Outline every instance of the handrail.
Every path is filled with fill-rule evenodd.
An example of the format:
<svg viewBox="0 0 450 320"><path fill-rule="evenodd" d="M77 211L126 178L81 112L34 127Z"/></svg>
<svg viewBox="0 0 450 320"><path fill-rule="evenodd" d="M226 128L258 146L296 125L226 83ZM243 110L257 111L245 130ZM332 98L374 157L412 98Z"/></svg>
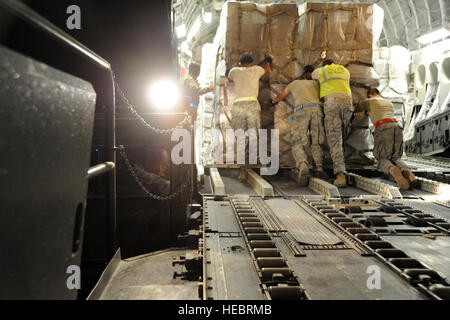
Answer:
<svg viewBox="0 0 450 320"><path fill-rule="evenodd" d="M13 14L21 18L30 24L47 33L56 39L61 41L78 53L106 69L111 69L110 64L105 60L59 28L21 2L16 0L0 0L0 6L8 10Z"/></svg>
<svg viewBox="0 0 450 320"><path fill-rule="evenodd" d="M108 172L114 169L115 168L115 164L112 162L105 162L100 164L99 164L89 168L87 173L88 175L88 179L91 179L98 176Z"/></svg>

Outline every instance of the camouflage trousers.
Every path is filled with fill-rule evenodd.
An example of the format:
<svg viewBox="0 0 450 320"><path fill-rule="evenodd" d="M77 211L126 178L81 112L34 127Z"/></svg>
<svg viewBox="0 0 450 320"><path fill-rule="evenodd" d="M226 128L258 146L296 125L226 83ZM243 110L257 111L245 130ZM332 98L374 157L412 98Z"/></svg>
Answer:
<svg viewBox="0 0 450 320"><path fill-rule="evenodd" d="M242 129L245 131L249 129L260 129L261 125L260 117L261 109L258 101L243 101L239 102L234 102L232 106L231 113L231 125L233 129Z"/></svg>
<svg viewBox="0 0 450 320"><path fill-rule="evenodd" d="M242 101L240 102L234 102L232 106L231 113L231 125L234 130L241 129L245 132L249 129L253 129L257 130L261 128L261 109L260 105L258 101ZM249 140L247 136L245 139L245 155L246 159L245 162L248 163L249 156L249 152L248 148ZM237 146L235 143L235 151ZM258 134L258 131L255 133Z"/></svg>
<svg viewBox="0 0 450 320"><path fill-rule="evenodd" d="M373 133L374 139L374 143L373 154L377 161L378 169L387 175L389 175L389 170L392 166L396 166L403 170L403 169L407 169L407 166L401 159L403 152L403 129L396 123L384 123L378 127Z"/></svg>
<svg viewBox="0 0 450 320"><path fill-rule="evenodd" d="M292 153L298 168L300 168L300 164L303 162L307 163L310 169L314 168L308 160L308 153L310 152L314 161L314 167L319 170L322 170L323 160L323 152L320 145L325 143L325 132L323 124L323 119L324 117L321 108L317 107L309 107L294 113L292 124L293 124L291 131L291 143Z"/></svg>
<svg viewBox="0 0 450 320"><path fill-rule="evenodd" d="M343 143L348 135L350 127L351 119L353 113L352 108L352 99L350 96L338 95L340 96L332 95L325 97L324 110L324 122L328 144L333 164L334 174L342 173L346 171L343 148Z"/></svg>

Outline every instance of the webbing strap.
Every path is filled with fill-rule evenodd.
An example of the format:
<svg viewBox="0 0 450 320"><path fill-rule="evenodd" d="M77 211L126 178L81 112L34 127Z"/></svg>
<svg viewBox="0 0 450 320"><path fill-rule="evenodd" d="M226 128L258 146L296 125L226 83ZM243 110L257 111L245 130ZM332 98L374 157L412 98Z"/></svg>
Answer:
<svg viewBox="0 0 450 320"><path fill-rule="evenodd" d="M317 107L315 106L321 107L321 104L317 103L310 103L306 104L302 104L297 106L294 110L294 112L300 111L301 110L305 108L312 107Z"/></svg>
<svg viewBox="0 0 450 320"><path fill-rule="evenodd" d="M258 101L256 97L239 97L241 98L237 98L234 100L234 104L236 102L251 101Z"/></svg>

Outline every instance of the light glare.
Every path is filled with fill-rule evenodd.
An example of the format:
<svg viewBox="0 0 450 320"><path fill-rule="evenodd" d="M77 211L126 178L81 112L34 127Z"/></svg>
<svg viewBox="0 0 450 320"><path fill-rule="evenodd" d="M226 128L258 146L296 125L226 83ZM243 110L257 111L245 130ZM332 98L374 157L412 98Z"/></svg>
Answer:
<svg viewBox="0 0 450 320"><path fill-rule="evenodd" d="M173 108L177 104L179 95L179 91L177 85L173 81L167 80L162 80L155 83L149 87L149 96L151 103L159 109L163 111L164 110Z"/></svg>
<svg viewBox="0 0 450 320"><path fill-rule="evenodd" d="M183 24L176 27L176 33L178 38L180 39L186 36L186 28L185 24Z"/></svg>
<svg viewBox="0 0 450 320"><path fill-rule="evenodd" d="M212 22L212 12L204 11L203 14L203 19L204 23L207 23L208 24Z"/></svg>
<svg viewBox="0 0 450 320"><path fill-rule="evenodd" d="M418 38L417 41L421 43L422 44L426 44L439 40L443 39L449 36L450 36L450 32L447 27L443 27L445 28L442 28L424 35Z"/></svg>

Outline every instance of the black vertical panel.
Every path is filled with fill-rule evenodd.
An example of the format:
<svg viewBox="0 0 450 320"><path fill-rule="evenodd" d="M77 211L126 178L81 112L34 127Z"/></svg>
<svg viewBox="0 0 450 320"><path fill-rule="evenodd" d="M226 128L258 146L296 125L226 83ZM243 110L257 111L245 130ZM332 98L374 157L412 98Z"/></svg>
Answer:
<svg viewBox="0 0 450 320"><path fill-rule="evenodd" d="M93 87L88 83L0 46L0 49L0 220L0 299L76 299L77 291L68 289L66 283L69 276L66 272L69 266L80 264L87 189L87 171L89 166L96 97Z"/></svg>

